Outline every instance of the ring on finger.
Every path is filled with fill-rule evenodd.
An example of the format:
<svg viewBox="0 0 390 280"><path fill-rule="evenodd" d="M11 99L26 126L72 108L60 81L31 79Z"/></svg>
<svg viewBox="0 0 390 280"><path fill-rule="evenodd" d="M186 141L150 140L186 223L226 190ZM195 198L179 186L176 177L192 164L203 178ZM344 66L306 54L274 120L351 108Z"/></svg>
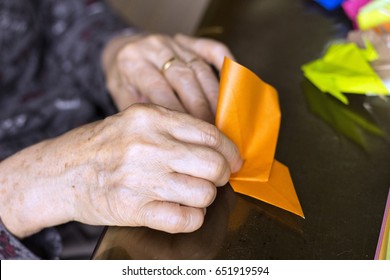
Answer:
<svg viewBox="0 0 390 280"><path fill-rule="evenodd" d="M175 56L173 56L164 63L161 68L161 71L164 75L166 71L172 66L175 61L181 61L180 59Z"/></svg>

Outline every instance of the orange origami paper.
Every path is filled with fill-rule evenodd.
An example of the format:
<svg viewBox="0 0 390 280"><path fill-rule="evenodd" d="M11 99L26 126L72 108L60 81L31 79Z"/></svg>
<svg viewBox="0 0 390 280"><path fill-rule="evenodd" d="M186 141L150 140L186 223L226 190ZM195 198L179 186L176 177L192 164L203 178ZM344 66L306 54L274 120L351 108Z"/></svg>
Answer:
<svg viewBox="0 0 390 280"><path fill-rule="evenodd" d="M237 145L244 160L243 166L240 171L232 175L229 181L231 185L236 192L250 196L304 217L288 168L274 159L281 117L277 92L274 88L265 83L252 72L246 68L226 57L221 71L220 92L216 117L216 126Z"/></svg>

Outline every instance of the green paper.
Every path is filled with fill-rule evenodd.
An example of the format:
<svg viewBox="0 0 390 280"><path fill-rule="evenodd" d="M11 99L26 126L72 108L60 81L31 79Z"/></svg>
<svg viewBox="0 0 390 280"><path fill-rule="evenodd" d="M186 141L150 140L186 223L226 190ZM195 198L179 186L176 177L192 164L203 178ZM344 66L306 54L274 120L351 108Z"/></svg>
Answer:
<svg viewBox="0 0 390 280"><path fill-rule="evenodd" d="M365 94L388 94L388 91L380 78L372 68L368 62L378 57L378 56L373 46L367 40L366 45L366 49L361 49L354 43L338 43L330 46L323 58L322 58L301 66L305 76L323 92L328 92L345 104L348 104L348 98L342 93Z"/></svg>

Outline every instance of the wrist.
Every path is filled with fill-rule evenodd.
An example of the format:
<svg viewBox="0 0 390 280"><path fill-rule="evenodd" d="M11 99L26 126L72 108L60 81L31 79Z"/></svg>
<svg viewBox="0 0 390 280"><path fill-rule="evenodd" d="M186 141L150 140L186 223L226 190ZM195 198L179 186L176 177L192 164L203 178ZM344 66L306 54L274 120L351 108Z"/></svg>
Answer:
<svg viewBox="0 0 390 280"><path fill-rule="evenodd" d="M77 189L82 187L82 182L88 172L85 164L82 164L76 153L77 148L61 136L52 140L48 140L37 144L23 150L0 163L0 188L1 194L0 213L4 223L7 227L15 236L22 238L37 232L44 228L61 224L74 220L77 217L75 205L78 192Z"/></svg>

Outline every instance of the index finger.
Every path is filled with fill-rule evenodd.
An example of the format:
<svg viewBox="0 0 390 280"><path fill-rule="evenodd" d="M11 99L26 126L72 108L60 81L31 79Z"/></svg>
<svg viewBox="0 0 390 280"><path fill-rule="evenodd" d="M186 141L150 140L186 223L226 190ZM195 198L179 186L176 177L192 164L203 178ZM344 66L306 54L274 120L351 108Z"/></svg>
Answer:
<svg viewBox="0 0 390 280"><path fill-rule="evenodd" d="M190 50L194 52L201 57L214 66L220 71L222 68L223 61L225 56L234 59L234 57L227 46L222 43L215 40L203 38L195 38L180 34L176 34L174 38L178 43Z"/></svg>

